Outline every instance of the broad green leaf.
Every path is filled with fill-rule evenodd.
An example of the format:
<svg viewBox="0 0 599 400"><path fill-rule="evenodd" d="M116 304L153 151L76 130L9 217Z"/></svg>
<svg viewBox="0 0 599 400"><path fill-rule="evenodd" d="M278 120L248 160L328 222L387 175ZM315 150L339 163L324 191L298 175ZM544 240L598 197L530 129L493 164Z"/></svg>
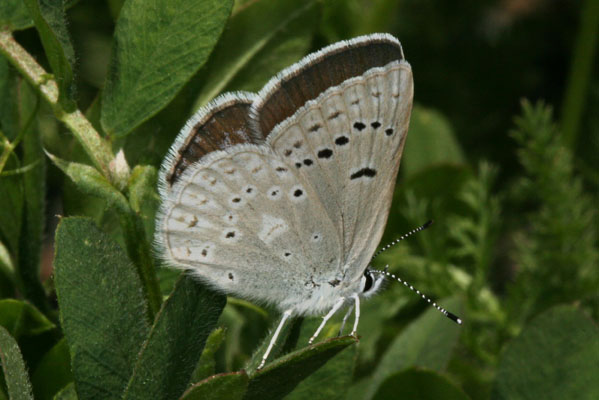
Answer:
<svg viewBox="0 0 599 400"><path fill-rule="evenodd" d="M358 346L349 346L334 356L324 365L315 372L301 382L289 395L284 398L287 400L311 400L319 398L325 398L329 400L337 399L341 400L346 398L346 393L351 383L354 366L356 359ZM320 322L320 318L316 321Z"/></svg>
<svg viewBox="0 0 599 400"><path fill-rule="evenodd" d="M93 167L83 164L62 160L48 153L46 153L56 166L60 169L74 182L78 189L87 194L99 197L106 201L109 204L116 206L122 212L129 213L129 206L127 200L104 176Z"/></svg>
<svg viewBox="0 0 599 400"><path fill-rule="evenodd" d="M215 354L221 346L225 338L225 328L219 327L212 331L207 339L206 344L202 352L201 357L193 373L191 382L198 382L209 377L215 373Z"/></svg>
<svg viewBox="0 0 599 400"><path fill-rule="evenodd" d="M22 142L22 164L26 166L30 165L34 166L22 175L24 194L24 203L23 224L20 239L18 274L22 295L44 312L48 312L50 308L45 291L40 280L40 269L43 235L45 223L46 171L46 161L42 145L41 134L36 124L39 101L39 97L28 84L22 81L20 87L20 113L21 125L20 129L25 130Z"/></svg>
<svg viewBox="0 0 599 400"><path fill-rule="evenodd" d="M66 386L59 391L54 398L54 400L76 400L78 399L77 394L74 383L71 382Z"/></svg>
<svg viewBox="0 0 599 400"><path fill-rule="evenodd" d="M9 65L8 60L4 57L0 56L0 130L2 134L12 141L17 135L19 131L19 104L15 100L18 95L18 76L15 70ZM1 8L4 1L0 3ZM20 2L22 0L15 0Z"/></svg>
<svg viewBox="0 0 599 400"><path fill-rule="evenodd" d="M9 334L7 330L0 326L0 362L4 373L4 377L7 387L10 400L20 400L33 399L31 387L27 373L26 367L15 339Z"/></svg>
<svg viewBox="0 0 599 400"><path fill-rule="evenodd" d="M408 370L391 375L382 383L373 400L380 400L393 399L399 397L407 399L432 400L442 399L447 400L469 400L468 396L446 378L433 371L429 371L414 369L408 369Z"/></svg>
<svg viewBox="0 0 599 400"><path fill-rule="evenodd" d="M496 400L505 399L515 400L522 399L599 399L599 330L596 324L576 308L568 306L559 306L545 312L530 322L518 337L508 344L499 363L494 387L491 398Z"/></svg>
<svg viewBox="0 0 599 400"><path fill-rule="evenodd" d="M33 25L29 12L23 0L2 0L0 3L0 29L6 27L11 31L28 28Z"/></svg>
<svg viewBox="0 0 599 400"><path fill-rule="evenodd" d="M35 399L39 400L52 399L64 386L73 381L73 375L71 371L71 365L68 344L63 337L55 346L46 353L40 361L31 377L31 381L33 386L33 391Z"/></svg>
<svg viewBox="0 0 599 400"><path fill-rule="evenodd" d="M14 264L12 260L11 256L7 248L4 243L0 242L0 298L15 297L15 287Z"/></svg>
<svg viewBox="0 0 599 400"><path fill-rule="evenodd" d="M402 170L404 175L409 177L427 167L439 164L450 164L459 165L465 163L465 157L449 123L439 112L421 107L415 106L412 112L406 146L402 158Z"/></svg>
<svg viewBox="0 0 599 400"><path fill-rule="evenodd" d="M23 336L35 336L49 331L55 328L54 324L46 318L47 317L34 307L29 304L19 300L13 299L0 300L0 326L4 327L15 339L19 340Z"/></svg>
<svg viewBox="0 0 599 400"><path fill-rule="evenodd" d="M59 100L63 107L68 111L74 110L76 106L73 99L75 90L73 66L75 63L75 54L70 39L67 24L65 10L65 4L63 1L41 0L23 0L27 7L38 31L43 46L48 60L54 74L59 87Z"/></svg>
<svg viewBox="0 0 599 400"><path fill-rule="evenodd" d="M347 347L357 343L357 339L350 336L345 336L328 340L304 348L266 364L263 369L250 376L250 381L246 395L245 400L261 399L266 400L282 399L291 392L301 382L324 365L332 358Z"/></svg>
<svg viewBox="0 0 599 400"><path fill-rule="evenodd" d="M183 394L180 400L218 400L222 399L233 400L241 400L246 392L248 383L248 377L244 370L237 372L214 375L195 384Z"/></svg>
<svg viewBox="0 0 599 400"><path fill-rule="evenodd" d="M183 86L207 60L223 29L232 7L232 0L210 0L199 2L191 0L129 0L123 5L117 23L108 76L102 99L102 125L107 133L119 137L124 136L166 106Z"/></svg>
<svg viewBox="0 0 599 400"><path fill-rule="evenodd" d="M111 399L120 397L131 375L135 361L149 329L146 318L147 312L141 284L137 272L122 249L104 233L100 231L89 218L62 218L56 232L55 283L63 330L69 345L73 372L80 399Z"/></svg>
<svg viewBox="0 0 599 400"><path fill-rule="evenodd" d="M137 165L131 173L128 184L129 198L129 202L133 210L140 215L143 221L146 233L146 237L151 238L154 236L155 216L158 206L159 200L156 190L157 174L156 168L152 166Z"/></svg>
<svg viewBox="0 0 599 400"><path fill-rule="evenodd" d="M209 289L187 275L182 275L169 298L164 302L148 337L145 342L136 362L133 375L124 394L124 399L152 398L157 400L177 398L182 395L190 381L194 370L201 356L206 340L213 329L226 302L226 297Z"/></svg>
<svg viewBox="0 0 599 400"><path fill-rule="evenodd" d="M306 53L309 48L313 33L320 20L319 5L315 0L292 0L287 1L271 0L259 0L240 7L230 20L202 75L205 82L194 108L199 108L223 91L240 90L256 91L262 87L271 76L293 63Z"/></svg>
<svg viewBox="0 0 599 400"><path fill-rule="evenodd" d="M448 362L454 347L458 339L460 331L460 326L446 318L431 306L423 315L413 322L390 344L370 379L364 398L371 399L374 395L382 382L388 377L396 372L412 366L422 367L437 371L443 370ZM456 299L447 299L439 302L445 308L460 314L461 302Z"/></svg>

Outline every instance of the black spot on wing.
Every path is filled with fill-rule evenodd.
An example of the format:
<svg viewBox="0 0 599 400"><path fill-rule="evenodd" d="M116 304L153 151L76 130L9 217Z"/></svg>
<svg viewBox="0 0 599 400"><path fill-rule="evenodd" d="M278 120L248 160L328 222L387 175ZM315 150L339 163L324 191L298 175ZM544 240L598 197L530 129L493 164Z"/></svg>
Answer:
<svg viewBox="0 0 599 400"><path fill-rule="evenodd" d="M373 178L376 174L376 170L369 168L363 168L350 175L350 179L352 180L364 177L369 178Z"/></svg>
<svg viewBox="0 0 599 400"><path fill-rule="evenodd" d="M326 149L319 150L317 154L318 158L324 158L328 159L329 158L333 155L333 151L330 149L326 148Z"/></svg>

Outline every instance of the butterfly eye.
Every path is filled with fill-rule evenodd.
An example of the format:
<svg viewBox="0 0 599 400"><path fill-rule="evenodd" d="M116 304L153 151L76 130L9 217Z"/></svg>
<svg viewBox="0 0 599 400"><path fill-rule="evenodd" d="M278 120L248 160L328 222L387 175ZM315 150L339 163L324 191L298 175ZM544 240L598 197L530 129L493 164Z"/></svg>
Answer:
<svg viewBox="0 0 599 400"><path fill-rule="evenodd" d="M369 291L372 288L374 281L372 274L370 271L366 270L364 273L365 280L366 278L365 285L363 291L365 293Z"/></svg>

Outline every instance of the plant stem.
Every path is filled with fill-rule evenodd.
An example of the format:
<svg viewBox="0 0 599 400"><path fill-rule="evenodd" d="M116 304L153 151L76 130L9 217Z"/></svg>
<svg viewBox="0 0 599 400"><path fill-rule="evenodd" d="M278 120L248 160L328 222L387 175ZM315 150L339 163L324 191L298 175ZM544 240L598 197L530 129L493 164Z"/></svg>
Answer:
<svg viewBox="0 0 599 400"><path fill-rule="evenodd" d="M64 123L82 145L90 159L98 170L113 183L114 181L109 166L113 156L109 142L103 139L79 110L67 113L58 102L59 94L58 86L52 75L47 73L23 47L14 40L10 31L6 30L0 30L0 51L7 59L34 87L52 108L57 119Z"/></svg>
<svg viewBox="0 0 599 400"><path fill-rule="evenodd" d="M586 0L581 8L579 29L575 45L561 116L561 126L563 134L563 142L570 150L574 152L577 144L577 137L579 132L579 128L584 109L584 104L592 74L593 61L597 46L597 42L599 35L599 1L595 0Z"/></svg>

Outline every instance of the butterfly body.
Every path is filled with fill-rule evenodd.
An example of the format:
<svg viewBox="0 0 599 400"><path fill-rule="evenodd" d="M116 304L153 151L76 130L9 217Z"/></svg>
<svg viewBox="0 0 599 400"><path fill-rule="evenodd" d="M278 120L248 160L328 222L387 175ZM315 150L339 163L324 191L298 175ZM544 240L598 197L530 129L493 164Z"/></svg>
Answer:
<svg viewBox="0 0 599 400"><path fill-rule="evenodd" d="M189 271L203 281L226 293L257 302L273 304L285 313L282 324L289 315L319 315L328 310L333 312L346 303L377 290L383 278L368 274L367 267L383 233L388 215L411 112L413 91L412 73L398 41L390 35L375 34L336 44L311 55L277 75L258 94L238 93L221 96L197 113L188 123L175 142L161 169L160 180L161 207L157 222L156 240L160 253L169 265Z"/></svg>

